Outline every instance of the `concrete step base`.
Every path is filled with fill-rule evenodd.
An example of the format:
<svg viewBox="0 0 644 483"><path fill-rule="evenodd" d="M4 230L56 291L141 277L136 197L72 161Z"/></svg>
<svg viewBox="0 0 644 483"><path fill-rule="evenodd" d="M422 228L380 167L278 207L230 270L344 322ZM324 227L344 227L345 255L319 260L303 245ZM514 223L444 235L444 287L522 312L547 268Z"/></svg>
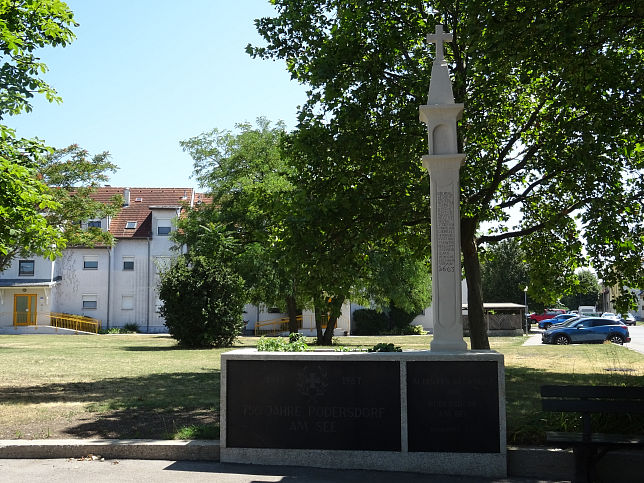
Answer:
<svg viewBox="0 0 644 483"><path fill-rule="evenodd" d="M0 459L32 459L83 458L92 455L108 459L140 459L182 461L219 461L220 445L219 440L147 440L141 439L123 440L105 439L83 440L55 440L0 440ZM574 461L572 451L541 447L508 447L508 477L532 478L547 480L569 480L573 477ZM631 482L642 482L641 470L644 466L644 451L614 451L607 454L602 458L597 466L598 474L602 481L610 481L614 483ZM315 461L308 461L308 465L315 466Z"/></svg>

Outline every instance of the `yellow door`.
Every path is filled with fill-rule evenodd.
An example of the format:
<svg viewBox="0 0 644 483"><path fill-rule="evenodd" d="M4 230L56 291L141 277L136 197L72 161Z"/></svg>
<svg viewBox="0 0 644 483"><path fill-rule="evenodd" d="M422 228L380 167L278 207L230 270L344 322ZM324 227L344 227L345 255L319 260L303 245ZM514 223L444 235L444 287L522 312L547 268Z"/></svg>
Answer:
<svg viewBox="0 0 644 483"><path fill-rule="evenodd" d="M14 326L36 325L37 307L37 296L34 294L16 294L14 297Z"/></svg>

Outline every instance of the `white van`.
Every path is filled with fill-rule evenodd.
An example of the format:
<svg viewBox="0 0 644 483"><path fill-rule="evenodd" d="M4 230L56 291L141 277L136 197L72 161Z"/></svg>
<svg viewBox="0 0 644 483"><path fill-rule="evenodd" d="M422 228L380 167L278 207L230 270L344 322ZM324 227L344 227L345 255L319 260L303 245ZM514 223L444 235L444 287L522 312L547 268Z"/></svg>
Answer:
<svg viewBox="0 0 644 483"><path fill-rule="evenodd" d="M578 309L578 314L583 317L584 316L588 317L589 316L598 316L599 314L594 306L579 306Z"/></svg>

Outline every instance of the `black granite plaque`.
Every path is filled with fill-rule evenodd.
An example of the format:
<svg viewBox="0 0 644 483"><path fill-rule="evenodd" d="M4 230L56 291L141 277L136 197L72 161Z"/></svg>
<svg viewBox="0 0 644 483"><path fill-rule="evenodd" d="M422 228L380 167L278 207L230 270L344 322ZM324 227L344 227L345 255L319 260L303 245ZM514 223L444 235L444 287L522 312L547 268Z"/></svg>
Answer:
<svg viewBox="0 0 644 483"><path fill-rule="evenodd" d="M335 361L267 360L227 360L226 445L231 448L273 448L396 451L401 450L400 361Z"/></svg>
<svg viewBox="0 0 644 483"><path fill-rule="evenodd" d="M416 361L407 363L408 434L409 452L449 452L500 453L500 442L498 380L497 363L493 361Z"/></svg>

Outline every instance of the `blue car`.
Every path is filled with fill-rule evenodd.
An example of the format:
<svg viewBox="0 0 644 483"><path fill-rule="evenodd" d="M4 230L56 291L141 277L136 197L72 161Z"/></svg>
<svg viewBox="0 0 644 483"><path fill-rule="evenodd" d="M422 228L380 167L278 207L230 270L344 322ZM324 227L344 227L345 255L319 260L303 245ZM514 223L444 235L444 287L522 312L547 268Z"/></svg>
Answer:
<svg viewBox="0 0 644 483"><path fill-rule="evenodd" d="M538 323L538 328L548 330L552 325L560 324L574 317L578 317L578 314L560 314L550 319L544 319Z"/></svg>
<svg viewBox="0 0 644 483"><path fill-rule="evenodd" d="M594 317L583 317L578 319L570 319L569 321L545 331L542 335L542 343L547 344L567 345L573 343L602 343L606 341L618 344L626 343L631 341L630 335L627 326L620 321L606 318Z"/></svg>

